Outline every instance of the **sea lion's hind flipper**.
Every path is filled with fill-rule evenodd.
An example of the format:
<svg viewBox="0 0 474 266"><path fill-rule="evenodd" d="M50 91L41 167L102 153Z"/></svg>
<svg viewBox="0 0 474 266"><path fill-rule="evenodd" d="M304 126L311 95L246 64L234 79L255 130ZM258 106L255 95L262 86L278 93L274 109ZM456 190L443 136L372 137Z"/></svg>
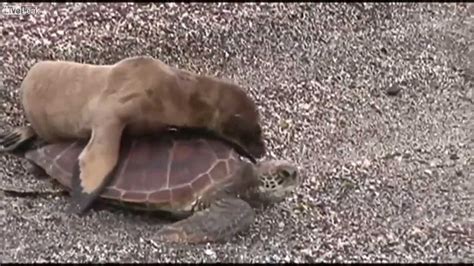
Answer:
<svg viewBox="0 0 474 266"><path fill-rule="evenodd" d="M17 155L22 153L29 148L33 144L37 137L36 133L31 126L20 127L16 128L9 132L0 133L0 152L3 153L5 152Z"/></svg>
<svg viewBox="0 0 474 266"><path fill-rule="evenodd" d="M101 193L103 189L111 179L118 163L123 125L119 123L112 122L105 125L98 126L93 129L89 142L81 153L73 170L72 183L71 204L67 211L68 213L83 214L93 203Z"/></svg>

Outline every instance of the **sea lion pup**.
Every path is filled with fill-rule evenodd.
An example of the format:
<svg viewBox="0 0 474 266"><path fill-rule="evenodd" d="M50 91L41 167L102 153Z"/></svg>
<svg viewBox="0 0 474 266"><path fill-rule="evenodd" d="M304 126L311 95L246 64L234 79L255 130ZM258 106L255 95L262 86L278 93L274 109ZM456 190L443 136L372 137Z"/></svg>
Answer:
<svg viewBox="0 0 474 266"><path fill-rule="evenodd" d="M28 72L21 85L22 102L26 117L32 126L14 131L0 140L0 145L6 146L4 151L10 150L36 136L50 143L69 139L86 138L90 140L80 155L74 175L75 184L72 193L72 203L68 211L80 214L84 213L98 196L113 172L118 159L121 138L123 133L134 135L157 134L168 126L191 128L203 128L217 133L241 146L257 159L264 155L265 149L257 106L241 88L232 83L215 78L195 74L169 66L157 59L146 56L137 56L124 59L112 65L95 65L64 61L42 61L35 64Z"/></svg>

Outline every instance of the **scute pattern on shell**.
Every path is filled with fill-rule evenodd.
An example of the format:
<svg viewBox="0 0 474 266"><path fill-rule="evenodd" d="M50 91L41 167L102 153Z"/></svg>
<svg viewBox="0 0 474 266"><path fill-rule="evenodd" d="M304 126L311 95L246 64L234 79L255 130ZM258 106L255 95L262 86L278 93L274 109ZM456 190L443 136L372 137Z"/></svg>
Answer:
<svg viewBox="0 0 474 266"><path fill-rule="evenodd" d="M185 209L210 188L233 177L233 173L237 168L240 162L239 155L231 148L225 144L216 140L200 138L190 139L173 139L168 135L161 135L159 139L150 137L132 140L125 138L122 142L120 158L114 177L101 194L101 198L133 203L140 203L155 208L162 208L166 210L178 210ZM27 158L44 168L52 177L57 179L65 186L70 187L73 167L86 142L81 141L67 144L49 145L27 153Z"/></svg>

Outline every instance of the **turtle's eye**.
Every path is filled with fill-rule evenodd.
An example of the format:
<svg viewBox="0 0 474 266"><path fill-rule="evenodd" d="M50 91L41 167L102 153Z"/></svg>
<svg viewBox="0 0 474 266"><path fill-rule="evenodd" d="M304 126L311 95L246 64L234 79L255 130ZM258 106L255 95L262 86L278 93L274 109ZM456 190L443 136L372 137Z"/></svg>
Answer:
<svg viewBox="0 0 474 266"><path fill-rule="evenodd" d="M281 176L284 178L288 178L290 175L290 173L286 170L282 170L281 172Z"/></svg>
<svg viewBox="0 0 474 266"><path fill-rule="evenodd" d="M288 169L289 170L281 170L280 175L280 177L284 180L295 180L297 177L297 171L292 170Z"/></svg>

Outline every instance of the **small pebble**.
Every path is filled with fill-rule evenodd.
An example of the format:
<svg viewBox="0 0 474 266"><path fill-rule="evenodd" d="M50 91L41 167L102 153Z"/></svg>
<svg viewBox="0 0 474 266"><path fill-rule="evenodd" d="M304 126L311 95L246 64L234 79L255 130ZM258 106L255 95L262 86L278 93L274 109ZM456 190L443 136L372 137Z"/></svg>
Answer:
<svg viewBox="0 0 474 266"><path fill-rule="evenodd" d="M387 95L391 96L395 96L398 95L402 88L400 85L396 84L395 84L391 86L386 90Z"/></svg>

